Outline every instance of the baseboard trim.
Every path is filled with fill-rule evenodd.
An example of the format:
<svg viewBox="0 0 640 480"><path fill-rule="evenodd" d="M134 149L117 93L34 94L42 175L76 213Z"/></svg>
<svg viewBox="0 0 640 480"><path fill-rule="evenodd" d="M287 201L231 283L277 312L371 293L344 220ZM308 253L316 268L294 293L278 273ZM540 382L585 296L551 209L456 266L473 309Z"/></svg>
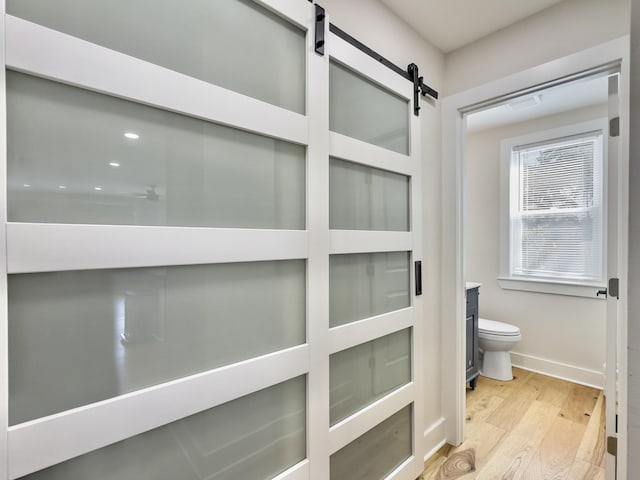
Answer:
<svg viewBox="0 0 640 480"><path fill-rule="evenodd" d="M426 452L424 459L425 463L430 458L446 443L446 439L444 426L446 418L442 417L426 429L424 433Z"/></svg>
<svg viewBox="0 0 640 480"><path fill-rule="evenodd" d="M511 357L512 365L522 369L569 381L575 383L603 390L604 380L603 372L587 369L580 367L537 357L513 352L511 352Z"/></svg>

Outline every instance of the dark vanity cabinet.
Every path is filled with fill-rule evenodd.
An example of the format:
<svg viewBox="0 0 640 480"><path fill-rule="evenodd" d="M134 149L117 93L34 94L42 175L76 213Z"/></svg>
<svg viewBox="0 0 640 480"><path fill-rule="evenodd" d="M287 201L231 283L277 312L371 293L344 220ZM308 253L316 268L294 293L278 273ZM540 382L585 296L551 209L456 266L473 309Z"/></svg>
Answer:
<svg viewBox="0 0 640 480"><path fill-rule="evenodd" d="M479 287L466 289L466 382L470 383L471 390L474 390L477 382L477 378L479 374L478 328L478 305Z"/></svg>

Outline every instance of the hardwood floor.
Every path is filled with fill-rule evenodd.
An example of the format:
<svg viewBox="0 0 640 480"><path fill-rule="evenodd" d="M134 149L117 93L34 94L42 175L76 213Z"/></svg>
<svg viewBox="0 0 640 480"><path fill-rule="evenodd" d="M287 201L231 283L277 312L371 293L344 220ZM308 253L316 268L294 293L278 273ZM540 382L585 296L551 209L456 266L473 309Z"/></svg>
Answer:
<svg viewBox="0 0 640 480"><path fill-rule="evenodd" d="M426 462L421 480L444 480L455 479L472 480L605 480L604 459L605 446L604 421L604 397L602 391L515 368L512 382L501 382L480 377L475 391L467 390L467 411L465 440L459 447L445 446Z"/></svg>

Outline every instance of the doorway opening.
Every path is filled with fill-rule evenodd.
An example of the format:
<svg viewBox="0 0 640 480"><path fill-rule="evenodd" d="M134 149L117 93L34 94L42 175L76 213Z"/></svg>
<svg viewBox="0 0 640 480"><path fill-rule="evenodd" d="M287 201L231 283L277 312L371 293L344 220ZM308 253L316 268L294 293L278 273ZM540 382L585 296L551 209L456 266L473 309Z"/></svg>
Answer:
<svg viewBox="0 0 640 480"><path fill-rule="evenodd" d="M607 390L606 435L625 444L625 432L615 430L626 421L626 358L618 345L626 336L625 300L617 295L601 300L613 284L626 284L626 230L628 149L627 145L628 39L622 38L443 99L444 122L443 211L443 336L445 344L455 347L443 354L443 364L456 365L454 384L449 373L443 387L443 400L449 421L446 427L448 444L459 445L465 440L466 348L465 282L481 282L477 316L514 325L522 336L512 349L513 365ZM600 141L604 153L600 174L593 154L590 161L575 153L590 142L593 152ZM624 460L616 467L614 455L606 455L607 478L623 478ZM593 92L581 104L567 89L593 91L598 83L604 88L599 96ZM554 96L572 107L550 109ZM550 251L565 251L565 257L551 261ZM547 299L555 316L535 310L544 307ZM581 310L594 318L570 325L581 317ZM559 169L561 156L574 166ZM578 279L577 267L591 266ZM601 194L593 187L599 178L603 183ZM512 117L512 121L499 120L507 111ZM532 131L525 131L525 124L533 125ZM598 203L599 213L592 209Z"/></svg>
<svg viewBox="0 0 640 480"><path fill-rule="evenodd" d="M465 338L466 372L470 385L466 392L466 430L465 443L484 445L476 449L475 464L477 471L525 471L582 476L585 468L605 477L603 367L606 362L606 306L608 186L617 190L616 181L608 182L608 119L616 114L609 112L609 83L618 81L618 72L607 69L581 78L520 95L465 114L464 249L464 272L467 301ZM527 452L521 456L518 468L512 465L515 445ZM477 374L482 375L476 388Z"/></svg>

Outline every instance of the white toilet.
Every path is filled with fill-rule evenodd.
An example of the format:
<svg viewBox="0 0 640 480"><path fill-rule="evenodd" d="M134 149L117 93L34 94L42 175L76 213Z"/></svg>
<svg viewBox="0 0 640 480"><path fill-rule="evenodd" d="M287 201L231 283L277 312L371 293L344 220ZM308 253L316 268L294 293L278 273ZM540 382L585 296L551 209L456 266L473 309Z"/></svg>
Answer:
<svg viewBox="0 0 640 480"><path fill-rule="evenodd" d="M510 351L521 339L520 331L518 327L505 323L487 319L479 318L478 329L478 345L481 353L480 370L480 374L486 377L501 381L508 381L513 379L512 369L510 355Z"/></svg>

